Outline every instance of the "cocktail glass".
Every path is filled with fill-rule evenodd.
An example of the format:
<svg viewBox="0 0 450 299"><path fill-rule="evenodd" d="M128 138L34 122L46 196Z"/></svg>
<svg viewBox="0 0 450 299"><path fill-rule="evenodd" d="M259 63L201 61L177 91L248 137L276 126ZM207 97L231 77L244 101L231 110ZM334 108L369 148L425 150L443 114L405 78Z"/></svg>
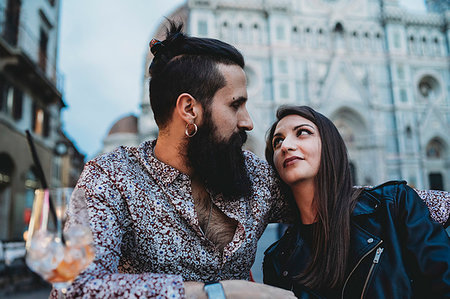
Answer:
<svg viewBox="0 0 450 299"><path fill-rule="evenodd" d="M92 262L95 256L95 252L84 193L81 189L60 188L52 189L39 189L35 191L35 195L32 212L27 235L26 247L27 251L26 262L30 269L52 284L63 297L66 292L67 288L78 275L82 271Z"/></svg>

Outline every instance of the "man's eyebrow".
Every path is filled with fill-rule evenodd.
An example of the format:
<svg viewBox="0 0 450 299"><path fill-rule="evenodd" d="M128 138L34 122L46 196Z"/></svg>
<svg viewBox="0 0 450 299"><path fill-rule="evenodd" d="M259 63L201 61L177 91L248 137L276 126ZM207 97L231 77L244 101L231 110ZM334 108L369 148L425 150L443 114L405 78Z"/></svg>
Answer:
<svg viewBox="0 0 450 299"><path fill-rule="evenodd" d="M233 102L241 102L245 103L248 99L246 97L240 96L242 97L234 98L233 96Z"/></svg>

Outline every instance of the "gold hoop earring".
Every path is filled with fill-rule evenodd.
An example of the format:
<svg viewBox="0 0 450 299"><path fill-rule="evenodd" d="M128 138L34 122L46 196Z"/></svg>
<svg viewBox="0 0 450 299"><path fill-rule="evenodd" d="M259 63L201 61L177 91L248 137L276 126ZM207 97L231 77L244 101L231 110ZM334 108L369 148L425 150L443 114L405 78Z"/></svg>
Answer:
<svg viewBox="0 0 450 299"><path fill-rule="evenodd" d="M197 125L194 123L187 123L186 126L185 135L190 138L197 134L198 129ZM192 125L193 127L193 132L191 133L189 133L189 126Z"/></svg>

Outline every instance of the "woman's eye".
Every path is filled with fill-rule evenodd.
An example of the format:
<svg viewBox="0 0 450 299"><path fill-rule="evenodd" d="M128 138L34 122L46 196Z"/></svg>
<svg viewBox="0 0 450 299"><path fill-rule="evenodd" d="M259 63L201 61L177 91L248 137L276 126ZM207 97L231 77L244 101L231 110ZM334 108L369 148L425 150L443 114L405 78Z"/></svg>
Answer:
<svg viewBox="0 0 450 299"><path fill-rule="evenodd" d="M304 135L311 135L312 133L312 132L306 129L299 129L297 132L297 136Z"/></svg>
<svg viewBox="0 0 450 299"><path fill-rule="evenodd" d="M273 141L273 147L274 149L278 147L281 143L282 139L280 138L275 138Z"/></svg>

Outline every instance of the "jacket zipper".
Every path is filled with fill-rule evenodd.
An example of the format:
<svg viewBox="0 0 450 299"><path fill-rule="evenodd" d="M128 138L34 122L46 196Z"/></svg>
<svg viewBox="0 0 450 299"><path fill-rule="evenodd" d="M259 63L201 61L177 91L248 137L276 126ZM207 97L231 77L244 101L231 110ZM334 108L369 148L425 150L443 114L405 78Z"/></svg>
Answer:
<svg viewBox="0 0 450 299"><path fill-rule="evenodd" d="M345 281L341 294L341 298L343 299L344 297L344 292L349 279L359 265L362 261L364 259L380 245L383 243L383 240L380 240L380 242L365 254L364 254L352 270Z"/></svg>
<svg viewBox="0 0 450 299"><path fill-rule="evenodd" d="M366 288L368 284L369 279L376 264L378 264L380 257L384 249L384 248L379 247L377 250L371 266L368 273L363 289L361 295L361 299L363 298Z"/></svg>

